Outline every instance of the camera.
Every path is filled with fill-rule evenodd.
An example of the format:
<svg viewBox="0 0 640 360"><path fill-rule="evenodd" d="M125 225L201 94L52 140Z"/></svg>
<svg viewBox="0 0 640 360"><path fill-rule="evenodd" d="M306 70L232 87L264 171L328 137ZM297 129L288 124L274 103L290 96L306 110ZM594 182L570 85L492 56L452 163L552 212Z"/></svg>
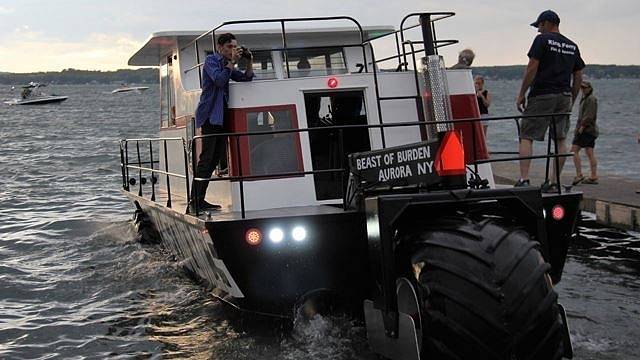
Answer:
<svg viewBox="0 0 640 360"><path fill-rule="evenodd" d="M252 57L252 55L248 48L244 46L240 46L240 48L242 52L241 57L247 59L251 59Z"/></svg>

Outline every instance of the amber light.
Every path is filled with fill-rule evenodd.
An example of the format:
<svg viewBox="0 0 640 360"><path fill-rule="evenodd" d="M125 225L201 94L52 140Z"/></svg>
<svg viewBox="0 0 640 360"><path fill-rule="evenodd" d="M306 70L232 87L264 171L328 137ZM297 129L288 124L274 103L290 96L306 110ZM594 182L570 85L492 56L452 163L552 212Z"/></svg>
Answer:
<svg viewBox="0 0 640 360"><path fill-rule="evenodd" d="M560 205L555 205L552 209L552 216L554 220L559 221L563 219L565 215L565 209Z"/></svg>
<svg viewBox="0 0 640 360"><path fill-rule="evenodd" d="M255 246L260 244L262 240L262 234L259 229L253 228L246 230L245 237L245 239L248 244L253 245Z"/></svg>
<svg viewBox="0 0 640 360"><path fill-rule="evenodd" d="M338 85L338 79L334 77L330 77L327 82L327 86L330 88L336 88Z"/></svg>

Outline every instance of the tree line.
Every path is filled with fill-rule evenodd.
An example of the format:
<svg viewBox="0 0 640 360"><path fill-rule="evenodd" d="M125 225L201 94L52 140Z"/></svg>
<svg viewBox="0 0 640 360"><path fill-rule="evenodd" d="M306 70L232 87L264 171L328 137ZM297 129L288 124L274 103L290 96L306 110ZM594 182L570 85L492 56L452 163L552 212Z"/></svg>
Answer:
<svg viewBox="0 0 640 360"><path fill-rule="evenodd" d="M31 82L66 84L89 84L93 83L104 84L118 83L137 84L154 84L158 83L158 68L122 69L114 71L103 71L79 70L70 68L57 72L12 73L0 73L0 83L5 84L27 84Z"/></svg>
<svg viewBox="0 0 640 360"><path fill-rule="evenodd" d="M119 83L136 84L157 84L159 79L157 68L124 69L113 71L102 71L80 70L70 68L57 72L13 73L0 73L0 84L26 84L30 82L65 84L88 84L92 83L105 84ZM640 78L640 66L636 65L587 65L584 71L585 75L590 78ZM521 79L524 71L524 65L512 65L510 66L494 66L474 67L474 74L482 75L490 79L499 79L514 80Z"/></svg>
<svg viewBox="0 0 640 360"><path fill-rule="evenodd" d="M632 78L640 78L640 66L636 65L607 65L587 64L583 72L586 77L599 79ZM516 80L522 79L525 67L524 65L514 65L510 66L501 66L479 67L474 67L474 74L486 76L486 78L493 79Z"/></svg>

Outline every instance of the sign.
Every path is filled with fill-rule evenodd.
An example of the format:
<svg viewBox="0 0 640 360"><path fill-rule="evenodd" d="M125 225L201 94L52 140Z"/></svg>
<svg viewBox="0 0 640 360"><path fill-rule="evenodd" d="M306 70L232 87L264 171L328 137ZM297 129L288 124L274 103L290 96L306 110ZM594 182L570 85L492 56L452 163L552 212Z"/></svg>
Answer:
<svg viewBox="0 0 640 360"><path fill-rule="evenodd" d="M439 182L440 178L436 172L435 159L440 143L437 139L417 143L366 152L350 154L349 159L350 171L362 181L371 184L376 184L386 186L403 186L415 184L433 184Z"/></svg>

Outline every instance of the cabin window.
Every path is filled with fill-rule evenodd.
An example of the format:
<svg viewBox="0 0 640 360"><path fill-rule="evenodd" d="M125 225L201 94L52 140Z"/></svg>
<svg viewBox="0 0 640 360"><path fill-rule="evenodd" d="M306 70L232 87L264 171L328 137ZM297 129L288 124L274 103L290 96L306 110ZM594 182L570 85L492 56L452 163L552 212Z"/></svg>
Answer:
<svg viewBox="0 0 640 360"><path fill-rule="evenodd" d="M244 136L230 140L230 147L232 160L231 173L234 177L240 175L240 161L242 164L242 175L272 175L276 177L282 177L277 174L303 171L303 164L299 133L286 133ZM298 124L294 105L281 105L261 108L243 109L233 109L231 132L253 132L298 129ZM237 157L237 150L240 150L241 158Z"/></svg>
<svg viewBox="0 0 640 360"><path fill-rule="evenodd" d="M313 49L295 50L287 51L287 60L283 62L284 70L286 75L287 68L286 67L288 62L290 77L294 78L312 76L323 76L348 73L342 48L326 48L324 49ZM283 53L283 59L285 58Z"/></svg>
<svg viewBox="0 0 640 360"><path fill-rule="evenodd" d="M275 70L273 64L272 55L270 50L252 50L253 58L253 69L255 76L254 80L260 80L275 79L276 75ZM238 62L238 67L241 71L245 71L248 64L248 60L242 57Z"/></svg>

